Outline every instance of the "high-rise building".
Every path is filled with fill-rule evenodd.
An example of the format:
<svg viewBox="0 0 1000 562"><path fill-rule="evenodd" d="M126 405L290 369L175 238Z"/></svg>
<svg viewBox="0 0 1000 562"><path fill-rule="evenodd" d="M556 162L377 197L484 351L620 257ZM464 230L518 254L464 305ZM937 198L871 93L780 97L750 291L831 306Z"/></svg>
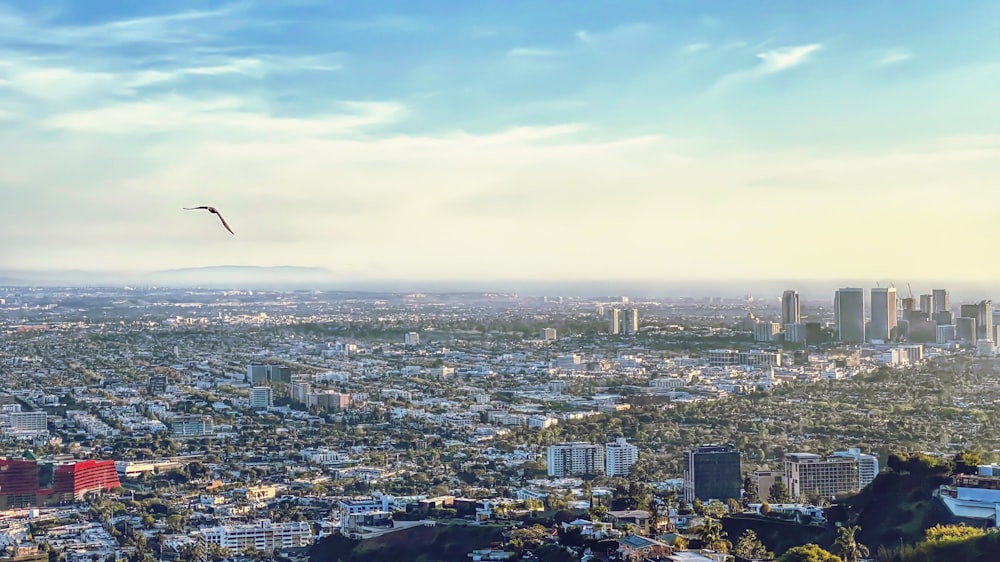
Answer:
<svg viewBox="0 0 1000 562"><path fill-rule="evenodd" d="M602 446L590 444L585 442L573 442L571 443L559 443L548 447L547 456L547 467L549 476L562 478L571 475L602 474L605 467L604 450Z"/></svg>
<svg viewBox="0 0 1000 562"><path fill-rule="evenodd" d="M934 306L934 312L950 311L950 297L949 292L945 289L935 289L932 291Z"/></svg>
<svg viewBox="0 0 1000 562"><path fill-rule="evenodd" d="M799 344L806 343L807 339L807 329L805 324L801 323L795 323L791 324L786 324L783 326L784 342L793 343Z"/></svg>
<svg viewBox="0 0 1000 562"><path fill-rule="evenodd" d="M936 333L935 342L938 344L943 344L957 340L957 335L956 326L952 324L948 324L944 325L936 325Z"/></svg>
<svg viewBox="0 0 1000 562"><path fill-rule="evenodd" d="M895 334L895 330L898 319L897 310L897 297L895 288L874 288L870 290L871 300L870 340L874 340L889 341Z"/></svg>
<svg viewBox="0 0 1000 562"><path fill-rule="evenodd" d="M236 552L247 550L264 553L271 553L275 551L308 546L312 541L312 526L307 522L292 522L276 523L267 518L252 524L237 524L202 528L198 532L202 546L214 545Z"/></svg>
<svg viewBox="0 0 1000 562"><path fill-rule="evenodd" d="M271 382L277 382L289 384L291 383L291 368L284 365L272 364L268 366L268 377Z"/></svg>
<svg viewBox="0 0 1000 562"><path fill-rule="evenodd" d="M44 435L48 433L47 418L47 413L44 411L35 411L29 412L17 411L9 414L9 423L4 432L18 436L27 436Z"/></svg>
<svg viewBox="0 0 1000 562"><path fill-rule="evenodd" d="M154 396L161 396L166 393L167 387L167 376L162 374L155 374L148 377L147 389L150 394Z"/></svg>
<svg viewBox="0 0 1000 562"><path fill-rule="evenodd" d="M935 298L933 293L931 294L924 294L920 295L920 310L927 315L931 317L935 311Z"/></svg>
<svg viewBox="0 0 1000 562"><path fill-rule="evenodd" d="M959 342L967 344L975 343L977 336L977 322L975 317L968 317L964 316L956 319L956 338Z"/></svg>
<svg viewBox="0 0 1000 562"><path fill-rule="evenodd" d="M540 339L547 341L557 340L557 332L555 328L543 328L540 333Z"/></svg>
<svg viewBox="0 0 1000 562"><path fill-rule="evenodd" d="M308 397L312 389L310 382L296 382L291 384L290 394L291 399L297 402L304 404L308 403Z"/></svg>
<svg viewBox="0 0 1000 562"><path fill-rule="evenodd" d="M214 434L214 420L211 416L201 415L181 415L170 419L172 435L176 437L199 437L210 436Z"/></svg>
<svg viewBox="0 0 1000 562"><path fill-rule="evenodd" d="M635 465L638 459L638 448L631 444L629 444L625 438L616 438L615 443L608 443L605 448L605 474L610 477L619 476L629 476L632 465Z"/></svg>
<svg viewBox="0 0 1000 562"><path fill-rule="evenodd" d="M13 459L0 459L0 510L33 506L37 505L37 493L39 489L40 477L40 467L37 462L33 461Z"/></svg>
<svg viewBox="0 0 1000 562"><path fill-rule="evenodd" d="M799 293L793 290L785 290L782 295L781 318L781 325L801 323L801 317Z"/></svg>
<svg viewBox="0 0 1000 562"><path fill-rule="evenodd" d="M770 342L775 340L777 335L781 332L781 325L775 322L766 321L764 322L758 322L754 327L754 340L757 342Z"/></svg>
<svg viewBox="0 0 1000 562"><path fill-rule="evenodd" d="M838 337L841 342L847 344L860 344L865 342L864 288L841 288L835 294L835 313Z"/></svg>
<svg viewBox="0 0 1000 562"><path fill-rule="evenodd" d="M838 457L850 457L858 460L858 488L859 490L872 483L878 475L878 457L861 452L861 449L853 447L845 451L834 451L833 456Z"/></svg>
<svg viewBox="0 0 1000 562"><path fill-rule="evenodd" d="M859 490L860 485L859 466L859 459L852 456L838 456L824 457L809 453L786 453L784 462L785 470L784 480L794 501L800 497L816 494L824 498L832 498L841 493Z"/></svg>
<svg viewBox="0 0 1000 562"><path fill-rule="evenodd" d="M977 306L977 339L993 341L993 306L991 300L982 300Z"/></svg>
<svg viewBox="0 0 1000 562"><path fill-rule="evenodd" d="M684 497L686 502L693 502L696 498L705 501L712 499L723 501L727 499L741 499L742 490L741 454L734 445L726 444L724 445L706 445L684 452Z"/></svg>
<svg viewBox="0 0 1000 562"><path fill-rule="evenodd" d="M415 332L407 332L404 337L404 344L408 346L419 346L420 340L419 333Z"/></svg>
<svg viewBox="0 0 1000 562"><path fill-rule="evenodd" d="M272 388L264 386L258 387L255 386L250 389L250 409L265 409L273 407L273 401Z"/></svg>
<svg viewBox="0 0 1000 562"><path fill-rule="evenodd" d="M250 363L247 368L247 381L254 385L262 385L268 383L268 365L260 363Z"/></svg>
<svg viewBox="0 0 1000 562"><path fill-rule="evenodd" d="M934 314L934 321L936 325L948 325L954 323L954 314L950 311L939 311Z"/></svg>
<svg viewBox="0 0 1000 562"><path fill-rule="evenodd" d="M639 311L635 308L627 308L622 311L621 320L621 332L626 335L636 335L639 331Z"/></svg>
<svg viewBox="0 0 1000 562"><path fill-rule="evenodd" d="M617 335L620 333L621 325L620 316L621 318L621 310L617 308L612 308L608 310L608 333L611 335Z"/></svg>
<svg viewBox="0 0 1000 562"><path fill-rule="evenodd" d="M120 486L117 470L113 460L87 460L66 465L56 466L53 473L53 493L60 502L80 501L92 492L107 492Z"/></svg>

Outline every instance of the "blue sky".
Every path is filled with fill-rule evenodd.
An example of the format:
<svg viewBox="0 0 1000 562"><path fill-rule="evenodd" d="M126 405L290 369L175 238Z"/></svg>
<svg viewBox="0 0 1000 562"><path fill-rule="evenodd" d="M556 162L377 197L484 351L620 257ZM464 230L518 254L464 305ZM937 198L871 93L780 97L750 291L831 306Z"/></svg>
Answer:
<svg viewBox="0 0 1000 562"><path fill-rule="evenodd" d="M0 206L0 268L144 270L222 264L319 265L351 278L633 278L997 277L990 267L962 268L992 250L995 184L1000 168L1000 5L994 2L879 2L513 1L285 2L0 2L0 192L9 204ZM238 233L232 238L208 217L178 211L181 206L216 204Z"/></svg>

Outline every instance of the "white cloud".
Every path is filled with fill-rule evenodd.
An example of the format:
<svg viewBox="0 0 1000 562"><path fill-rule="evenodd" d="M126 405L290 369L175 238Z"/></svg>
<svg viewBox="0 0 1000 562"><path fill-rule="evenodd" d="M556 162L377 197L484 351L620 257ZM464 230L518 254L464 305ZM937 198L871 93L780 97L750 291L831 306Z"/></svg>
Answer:
<svg viewBox="0 0 1000 562"><path fill-rule="evenodd" d="M585 43L589 43L593 41L592 35L588 31L584 30L579 30L574 33L575 38Z"/></svg>
<svg viewBox="0 0 1000 562"><path fill-rule="evenodd" d="M685 45L682 49L682 51L688 54L693 54L707 49L711 46L709 43L699 42Z"/></svg>
<svg viewBox="0 0 1000 562"><path fill-rule="evenodd" d="M765 76L789 70L807 62L811 55L824 47L820 44L809 44L807 45L782 47L759 53L755 56L762 61L755 67L730 73L719 78L709 91L710 95L720 94L739 84L759 79Z"/></svg>
<svg viewBox="0 0 1000 562"><path fill-rule="evenodd" d="M905 49L891 49L879 55L874 63L878 66L888 66L906 61L912 58L912 53Z"/></svg>
<svg viewBox="0 0 1000 562"><path fill-rule="evenodd" d="M756 56L763 61L763 72L770 73L778 72L790 69L805 63L812 54L818 51L822 48L822 44L811 44L799 46L784 47L763 52Z"/></svg>
<svg viewBox="0 0 1000 562"><path fill-rule="evenodd" d="M197 10L106 22L85 26L75 26L59 25L45 18L34 18L15 12L0 13L0 35L9 40L17 40L28 44L88 48L143 43L181 43L204 39L211 27L217 32L235 25L237 18L230 17L243 7L233 4L214 10Z"/></svg>
<svg viewBox="0 0 1000 562"><path fill-rule="evenodd" d="M250 132L261 135L295 135L306 136L339 134L370 126L388 123L397 119L405 109L398 103L346 102L340 103L346 112L305 117L281 117L267 114L264 102L235 97L200 99L171 95L154 99L120 103L97 108L57 114L42 121L45 128L84 133L129 135L156 132L200 133L205 138L215 138Z"/></svg>
<svg viewBox="0 0 1000 562"><path fill-rule="evenodd" d="M507 55L511 57L553 57L561 55L559 51L551 49L523 47L521 48L514 48L507 51Z"/></svg>

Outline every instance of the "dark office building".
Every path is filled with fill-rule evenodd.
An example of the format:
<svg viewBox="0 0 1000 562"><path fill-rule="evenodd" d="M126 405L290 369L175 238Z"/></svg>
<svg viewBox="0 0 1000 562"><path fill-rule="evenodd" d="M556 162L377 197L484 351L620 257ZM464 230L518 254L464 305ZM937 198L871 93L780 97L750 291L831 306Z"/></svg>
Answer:
<svg viewBox="0 0 1000 562"><path fill-rule="evenodd" d="M167 379L166 375L153 375L149 377L147 388L149 393L154 396L161 396L166 393L167 387Z"/></svg>
<svg viewBox="0 0 1000 562"><path fill-rule="evenodd" d="M954 316L952 312L948 311L940 311L935 313L934 318L936 325L942 326L943 325L950 325L954 324Z"/></svg>
<svg viewBox="0 0 1000 562"><path fill-rule="evenodd" d="M806 336L806 341L807 345L816 345L824 341L822 326L820 322L805 322Z"/></svg>
<svg viewBox="0 0 1000 562"><path fill-rule="evenodd" d="M741 453L731 444L723 445L705 445L684 453L684 487L685 501L692 502L695 498L705 501L712 499L723 501L730 499L740 500L742 493Z"/></svg>
<svg viewBox="0 0 1000 562"><path fill-rule="evenodd" d="M282 365L269 365L269 380L273 382L281 382L289 384L291 383L291 370L289 367Z"/></svg>

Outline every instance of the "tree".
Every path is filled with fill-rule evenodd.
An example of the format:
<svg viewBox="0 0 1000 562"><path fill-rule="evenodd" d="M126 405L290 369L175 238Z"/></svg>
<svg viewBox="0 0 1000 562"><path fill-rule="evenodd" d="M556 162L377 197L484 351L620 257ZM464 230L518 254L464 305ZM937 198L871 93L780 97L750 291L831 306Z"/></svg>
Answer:
<svg viewBox="0 0 1000 562"><path fill-rule="evenodd" d="M801 546L797 546L790 549L777 559L777 562L843 562L841 558L821 548L815 544L808 544Z"/></svg>
<svg viewBox="0 0 1000 562"><path fill-rule="evenodd" d="M791 499L790 493L786 485L781 480L773 484L769 489L769 495L768 500L772 503L777 503L781 504L786 503L790 503Z"/></svg>
<svg viewBox="0 0 1000 562"><path fill-rule="evenodd" d="M698 531L698 535L699 539L702 543L703 548L722 553L728 553L732 546L731 542L725 539L729 535L724 531L720 522L709 517L705 519L704 523Z"/></svg>
<svg viewBox="0 0 1000 562"><path fill-rule="evenodd" d="M757 492L757 487L749 472L745 476L743 483L743 490L742 503L743 507L747 507L751 504L760 502Z"/></svg>
<svg viewBox="0 0 1000 562"><path fill-rule="evenodd" d="M944 525L938 524L933 527L925 529L926 542L939 542L960 541L985 535L985 531L982 528L970 527L963 524L957 525Z"/></svg>
<svg viewBox="0 0 1000 562"><path fill-rule="evenodd" d="M768 558L773 556L766 548L752 529L747 529L740 537L735 548L734 554L739 557L748 559L759 558Z"/></svg>
<svg viewBox="0 0 1000 562"><path fill-rule="evenodd" d="M726 500L726 504L729 513L737 513L741 511L743 507L740 502L732 498Z"/></svg>
<svg viewBox="0 0 1000 562"><path fill-rule="evenodd" d="M856 532L860 530L860 527L855 525L850 527L840 527L838 530L838 535L832 547L832 551L840 556L846 562L858 562L861 558L869 556L869 550L865 545L858 543L855 536Z"/></svg>
<svg viewBox="0 0 1000 562"><path fill-rule="evenodd" d="M978 466L985 463L981 453L974 450L966 450L957 454L954 459L954 467L953 472L956 474L978 474Z"/></svg>

